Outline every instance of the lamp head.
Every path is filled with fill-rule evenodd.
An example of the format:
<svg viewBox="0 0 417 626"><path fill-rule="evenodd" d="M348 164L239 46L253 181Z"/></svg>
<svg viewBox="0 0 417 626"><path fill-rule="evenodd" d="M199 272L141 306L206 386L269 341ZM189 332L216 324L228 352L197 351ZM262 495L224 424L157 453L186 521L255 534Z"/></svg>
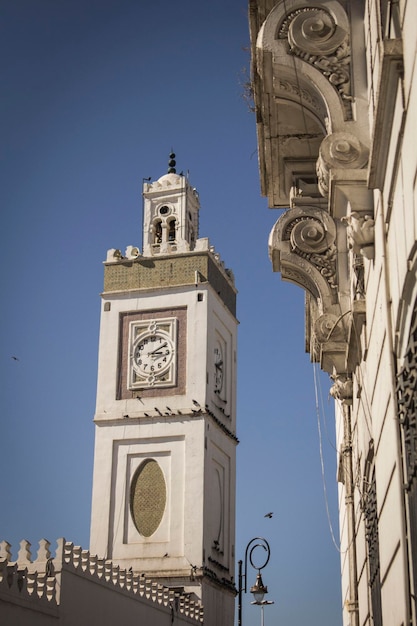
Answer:
<svg viewBox="0 0 417 626"><path fill-rule="evenodd" d="M262 603L264 596L268 593L268 589L267 588L263 583L260 571L258 571L258 572L255 584L251 587L250 592L254 595L255 601L258 604Z"/></svg>

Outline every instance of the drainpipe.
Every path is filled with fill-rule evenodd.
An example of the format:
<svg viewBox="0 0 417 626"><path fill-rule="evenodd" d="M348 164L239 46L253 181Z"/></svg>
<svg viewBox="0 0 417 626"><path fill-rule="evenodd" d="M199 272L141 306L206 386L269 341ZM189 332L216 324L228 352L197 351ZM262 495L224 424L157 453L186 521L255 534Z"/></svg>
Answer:
<svg viewBox="0 0 417 626"><path fill-rule="evenodd" d="M356 534L356 526L354 502L354 489L352 447L351 412L352 398L352 380L348 376L342 375L337 375L332 377L335 382L329 393L336 399L340 401L343 419L343 437L342 454L346 512L348 539L349 586L349 598L346 603L346 607L350 617L350 626L359 626L358 590L357 569Z"/></svg>
<svg viewBox="0 0 417 626"><path fill-rule="evenodd" d="M351 626L359 626L358 596L357 566L355 517L354 498L353 465L352 458L351 408L346 401L342 401L342 406L344 430L343 453L343 460L345 483L345 500L348 528L349 579L349 599L347 608L351 618Z"/></svg>

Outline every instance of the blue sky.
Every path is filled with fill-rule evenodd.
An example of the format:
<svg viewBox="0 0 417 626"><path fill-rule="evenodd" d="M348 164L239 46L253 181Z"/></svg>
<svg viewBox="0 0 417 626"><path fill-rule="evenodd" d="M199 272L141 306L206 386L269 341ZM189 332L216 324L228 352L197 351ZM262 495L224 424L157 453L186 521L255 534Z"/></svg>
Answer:
<svg viewBox="0 0 417 626"><path fill-rule="evenodd" d="M3 0L0 10L2 74L2 160L0 187L2 199L1 328L1 479L0 538L12 542L15 555L22 537L31 541L35 549L43 536L53 543L60 536L88 548L100 299L106 250L141 244L141 189L143 177L155 179L165 173L171 147L177 154L178 170L187 170L201 197L200 236L208 236L234 274L239 291L238 412L237 559L242 558L248 540L260 534L271 544L271 560L262 574L274 604L265 608L265 624L338 626L341 622L339 556L332 542L327 519L320 458L313 370L304 349L304 293L272 272L267 252L267 236L281 212L269 209L260 194L255 119L242 96L249 62L249 39L246 0L177 1L99 0ZM328 400L328 377L318 376L322 386L322 440L330 515L337 536L337 496L332 404ZM251 594L244 597L244 624L257 623L260 608L250 606ZM256 571L248 573L248 586L254 584ZM272 520L263 516L274 510Z"/></svg>

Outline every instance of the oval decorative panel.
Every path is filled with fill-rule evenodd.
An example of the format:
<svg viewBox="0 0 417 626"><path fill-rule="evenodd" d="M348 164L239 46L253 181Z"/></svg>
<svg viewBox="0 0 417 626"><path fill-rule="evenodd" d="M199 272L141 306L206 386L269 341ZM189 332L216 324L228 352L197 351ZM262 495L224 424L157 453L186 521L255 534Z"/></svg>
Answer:
<svg viewBox="0 0 417 626"><path fill-rule="evenodd" d="M130 506L132 518L136 528L141 535L145 537L149 537L155 533L161 522L166 506L166 486L163 473L158 463L152 459L146 459L141 465L135 473L131 483L130 494Z"/></svg>

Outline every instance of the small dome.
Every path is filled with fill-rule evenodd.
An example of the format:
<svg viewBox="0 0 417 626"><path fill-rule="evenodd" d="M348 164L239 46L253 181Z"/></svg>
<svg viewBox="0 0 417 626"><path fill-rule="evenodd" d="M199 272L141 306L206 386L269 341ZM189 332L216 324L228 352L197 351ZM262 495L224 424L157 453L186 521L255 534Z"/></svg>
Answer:
<svg viewBox="0 0 417 626"><path fill-rule="evenodd" d="M180 184L181 178L183 178L182 176L177 174L171 173L167 174L166 174L159 178L156 182L162 185L175 185Z"/></svg>

